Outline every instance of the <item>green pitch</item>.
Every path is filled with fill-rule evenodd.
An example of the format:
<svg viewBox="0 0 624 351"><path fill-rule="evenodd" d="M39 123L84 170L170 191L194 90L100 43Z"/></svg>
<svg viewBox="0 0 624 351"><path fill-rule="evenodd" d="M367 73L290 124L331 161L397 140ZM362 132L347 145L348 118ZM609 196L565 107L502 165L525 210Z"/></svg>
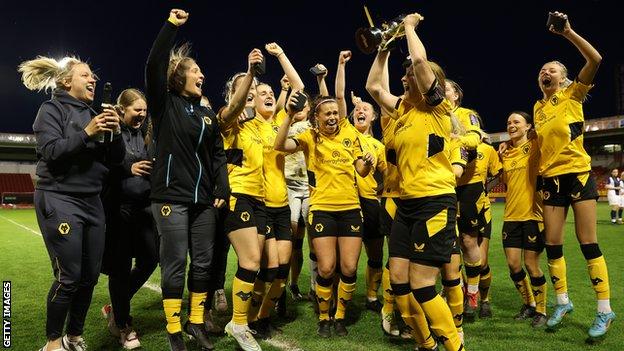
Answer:
<svg viewBox="0 0 624 351"><path fill-rule="evenodd" d="M586 265L573 232L572 218L568 219L564 252L568 266L569 294L575 306L575 312L565 318L563 328L554 333L532 329L527 322L515 322L513 316L521 306L520 298L509 278L500 240L502 204L494 204L493 237L490 250L490 264L493 275L491 294L494 315L492 319L465 324L466 350L624 350L624 288L624 227L608 223L609 210L605 203L600 203L598 228L600 247L608 262L610 278L612 307L619 316L604 340L592 345L586 344L587 332L595 314L595 296L588 278ZM45 318L46 298L52 279L51 268L46 250L40 235L33 210L0 210L0 273L2 280L12 281L12 350L37 350L45 343ZM349 336L342 338L335 337L320 341L316 336L316 320L310 302L289 303L289 312L296 316L295 321L281 325L285 333L267 342L261 341L262 350L339 350L344 351L357 350L384 351L413 349L413 343L384 337L381 330L379 316L364 309L364 268L367 260L363 254L360 264L357 292L347 314L357 322L349 326ZM144 350L167 350L160 294L148 288L142 288L132 302L132 315ZM108 334L105 322L100 314L100 308L108 302L107 277L102 275L94 294L85 329L85 337L90 350L120 350L117 340ZM222 337L215 341L217 350L234 350L236 345L232 338ZM227 290L231 285L231 279L236 267L235 255L232 250L229 259ZM301 291L308 291L309 283L306 252L306 261L300 282ZM158 270L149 281L155 286L159 285ZM228 321L229 315L216 316L223 325ZM549 301L554 301L553 287L549 284ZM547 272L544 253L542 269Z"/></svg>

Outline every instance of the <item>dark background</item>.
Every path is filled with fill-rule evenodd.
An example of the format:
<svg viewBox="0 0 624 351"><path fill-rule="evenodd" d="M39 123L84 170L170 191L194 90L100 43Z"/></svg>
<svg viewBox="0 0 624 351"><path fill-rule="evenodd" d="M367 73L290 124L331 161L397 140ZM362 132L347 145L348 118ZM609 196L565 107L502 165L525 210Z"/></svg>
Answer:
<svg viewBox="0 0 624 351"><path fill-rule="evenodd" d="M190 1L116 1L2 1L0 29L0 132L31 133L31 126L40 103L48 98L45 94L28 91L21 83L16 68L20 62L42 54L58 57L73 53L88 61L101 80L97 88L96 101L105 81L111 81L116 93L127 87L143 87L144 64L153 40L172 7L182 8L190 12L189 22L180 30L179 41L192 41L194 54L205 75L204 92L216 108L223 106L222 87L230 75L246 69L247 54L253 48L275 40L281 45L303 78L309 91L316 93L316 83L307 68L318 62L325 64L330 70L328 81L331 93L338 53L341 49L351 49L354 54L347 67L347 89L371 101L364 88L366 77L373 57L358 52L354 40L355 30L366 23L361 1ZM567 65L572 79L585 62L573 45L562 37L549 33L545 26L548 11L559 10L569 14L573 28L594 45L603 56L603 62L595 80L596 84L585 107L585 118L607 117L622 112L617 105L617 69L624 61L624 42L620 6L614 1L516 1L510 2L461 1L387 1L366 1L377 25L383 19L390 19L399 14L417 11L426 18L417 29L430 59L440 63L449 77L459 82L465 91L464 105L480 111L489 132L503 131L508 112L518 109L531 112L534 101L542 97L537 85L537 74L542 64L555 58ZM391 57L391 82L394 93L400 93L401 62L406 55L399 52ZM261 77L277 90L282 71L274 57L268 57L266 76Z"/></svg>

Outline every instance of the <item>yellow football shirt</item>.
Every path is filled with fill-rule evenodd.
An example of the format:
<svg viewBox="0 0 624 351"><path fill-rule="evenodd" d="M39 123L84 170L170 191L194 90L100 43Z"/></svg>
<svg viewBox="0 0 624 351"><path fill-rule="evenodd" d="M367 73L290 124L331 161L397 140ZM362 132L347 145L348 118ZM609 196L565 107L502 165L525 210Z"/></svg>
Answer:
<svg viewBox="0 0 624 351"><path fill-rule="evenodd" d="M264 200L266 206L276 208L288 205L288 198L285 174L285 154L274 149L275 138L281 124L286 116L286 112L281 109L271 121L267 121L259 117L260 133L263 143L263 169L265 196Z"/></svg>
<svg viewBox="0 0 624 351"><path fill-rule="evenodd" d="M406 107L405 102L401 102L396 114L397 119L390 132L394 134L394 138L387 147L396 149L400 186L400 199L410 199L455 193L455 179L450 160L450 144L451 123L449 114L450 110L450 103L445 99L436 106L428 106L424 99L415 106Z"/></svg>
<svg viewBox="0 0 624 351"><path fill-rule="evenodd" d="M365 145L363 147L364 152L368 151L372 154L375 160L370 172L366 177L361 177L356 171L356 177L359 194L361 197L369 199L377 199L377 194L378 184L375 178L375 171L381 172L382 175L387 167L386 161L385 148L383 144L371 135L360 134L360 139Z"/></svg>
<svg viewBox="0 0 624 351"><path fill-rule="evenodd" d="M384 179L384 188L382 197L396 198L400 197L399 177L396 158L396 150L393 148L388 148L388 145L393 145L394 139L394 126L397 122L393 119L390 119L383 131L383 136L382 141L385 146L387 170Z"/></svg>
<svg viewBox="0 0 624 351"><path fill-rule="evenodd" d="M264 201L265 192L264 187L263 164L263 143L259 131L261 122L257 119L253 119L242 123L236 120L228 124L220 122L228 164L229 182L232 193L238 193L252 196L261 201Z"/></svg>
<svg viewBox="0 0 624 351"><path fill-rule="evenodd" d="M492 146L486 143L480 143L476 150L469 150L468 153L469 159L472 159L468 163L462 176L458 181L458 186L481 182L485 184L487 179L488 174L495 176L501 171L502 167L497 152Z"/></svg>
<svg viewBox="0 0 624 351"><path fill-rule="evenodd" d="M544 177L552 177L564 174L587 172L591 170L591 159L585 150L583 145L584 119L582 102L593 85L586 85L575 80L570 86L557 92L546 101L542 100L537 101L534 106L534 121L537 133L541 156L539 168L540 175Z"/></svg>
<svg viewBox="0 0 624 351"><path fill-rule="evenodd" d="M339 131L332 135L325 135L309 129L292 138L303 150L308 168L308 181L311 189L310 210L335 211L340 211L356 209L360 208L358 193L355 176L356 172L354 164L357 159L362 157L363 151L358 132L344 119L339 122Z"/></svg>
<svg viewBox="0 0 624 351"><path fill-rule="evenodd" d="M503 181L507 186L504 216L504 221L522 221L533 220L542 221L541 195L537 190L538 171L540 151L536 140L530 140L517 147L509 147L502 156L503 174Z"/></svg>
<svg viewBox="0 0 624 351"><path fill-rule="evenodd" d="M460 139L462 146L467 148L472 149L476 148L481 142L481 138L482 132L481 127L479 123L478 115L476 111L467 108L461 107L456 107L452 112L458 119L466 131L466 135L460 137Z"/></svg>

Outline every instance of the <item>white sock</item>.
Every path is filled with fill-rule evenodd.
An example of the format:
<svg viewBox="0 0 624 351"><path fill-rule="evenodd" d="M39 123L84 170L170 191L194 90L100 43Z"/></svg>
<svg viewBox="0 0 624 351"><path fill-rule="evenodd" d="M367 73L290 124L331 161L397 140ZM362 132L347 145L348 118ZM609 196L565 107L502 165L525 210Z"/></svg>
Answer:
<svg viewBox="0 0 624 351"><path fill-rule="evenodd" d="M535 308L536 306L536 302L531 302L530 305L531 307Z"/></svg>
<svg viewBox="0 0 624 351"><path fill-rule="evenodd" d="M558 294L556 295L557 299L557 304L560 305L565 305L569 303L569 299L567 291L566 293Z"/></svg>
<svg viewBox="0 0 624 351"><path fill-rule="evenodd" d="M479 290L479 286L478 285L474 285L468 284L468 288L467 289L468 293L472 294L476 294Z"/></svg>
<svg viewBox="0 0 624 351"><path fill-rule="evenodd" d="M607 313L611 312L610 300L608 299L604 300L597 300L597 311L601 313Z"/></svg>

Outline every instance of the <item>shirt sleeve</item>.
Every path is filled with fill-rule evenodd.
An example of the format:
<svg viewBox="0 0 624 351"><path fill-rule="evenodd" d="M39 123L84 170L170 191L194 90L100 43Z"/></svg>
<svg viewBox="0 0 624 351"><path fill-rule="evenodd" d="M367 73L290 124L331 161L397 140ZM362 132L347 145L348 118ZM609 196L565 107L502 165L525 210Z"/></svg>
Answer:
<svg viewBox="0 0 624 351"><path fill-rule="evenodd" d="M593 86L593 84L587 85L578 81L579 80L574 80L565 90L565 94L571 99L580 102L584 101L589 91Z"/></svg>

